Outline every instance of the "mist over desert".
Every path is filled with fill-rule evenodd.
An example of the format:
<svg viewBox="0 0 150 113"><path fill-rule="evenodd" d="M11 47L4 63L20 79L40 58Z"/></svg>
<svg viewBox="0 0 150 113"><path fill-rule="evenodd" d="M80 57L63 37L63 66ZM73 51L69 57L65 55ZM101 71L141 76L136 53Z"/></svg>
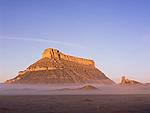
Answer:
<svg viewBox="0 0 150 113"><path fill-rule="evenodd" d="M150 94L150 85L134 86L126 87L128 86L112 85L114 86L106 85L100 85L92 84L88 85L90 84L78 85L71 84L61 85L38 85L20 84L1 84L0 87L0 95L96 95L107 94L105 95L114 94ZM90 88L91 87L93 88Z"/></svg>

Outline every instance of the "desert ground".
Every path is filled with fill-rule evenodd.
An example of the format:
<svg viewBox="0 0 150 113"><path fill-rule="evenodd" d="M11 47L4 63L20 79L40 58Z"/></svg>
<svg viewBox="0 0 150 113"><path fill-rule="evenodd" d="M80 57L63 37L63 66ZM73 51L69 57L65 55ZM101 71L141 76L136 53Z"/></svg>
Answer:
<svg viewBox="0 0 150 113"><path fill-rule="evenodd" d="M150 113L150 94L114 94L112 95L106 94L104 95L19 95L6 95L8 96L1 95L0 98L0 113Z"/></svg>

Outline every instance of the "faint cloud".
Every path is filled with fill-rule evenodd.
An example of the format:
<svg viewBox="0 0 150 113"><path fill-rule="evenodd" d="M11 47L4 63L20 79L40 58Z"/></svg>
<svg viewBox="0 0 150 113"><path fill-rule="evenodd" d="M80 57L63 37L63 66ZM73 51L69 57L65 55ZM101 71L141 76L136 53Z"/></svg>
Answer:
<svg viewBox="0 0 150 113"><path fill-rule="evenodd" d="M61 45L73 47L83 48L85 47L77 44L76 44L65 42L56 41L52 40L45 39L35 38L23 38L19 37L21 38L15 37L0 37L0 40L19 40L30 41L37 42L48 43Z"/></svg>

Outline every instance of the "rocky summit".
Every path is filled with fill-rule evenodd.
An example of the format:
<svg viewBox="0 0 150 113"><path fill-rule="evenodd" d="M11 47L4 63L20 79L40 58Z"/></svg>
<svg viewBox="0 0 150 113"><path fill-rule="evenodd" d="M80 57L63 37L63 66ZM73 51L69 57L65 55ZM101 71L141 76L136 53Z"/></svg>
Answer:
<svg viewBox="0 0 150 113"><path fill-rule="evenodd" d="M71 56L63 54L59 50L48 48L49 49L45 49L44 54L43 52L42 58L33 64L29 66L26 70L22 71L19 72L17 77L14 78L6 81L5 83L13 83L32 84L60 84L71 83L84 84L89 83L108 84L114 84L114 82L107 77L106 77L104 73L103 73L95 67L94 61L92 60L81 58Z"/></svg>

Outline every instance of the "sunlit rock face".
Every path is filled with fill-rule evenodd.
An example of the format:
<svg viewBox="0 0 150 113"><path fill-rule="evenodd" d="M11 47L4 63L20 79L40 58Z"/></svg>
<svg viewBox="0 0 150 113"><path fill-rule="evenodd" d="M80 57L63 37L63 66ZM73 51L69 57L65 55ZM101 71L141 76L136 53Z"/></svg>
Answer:
<svg viewBox="0 0 150 113"><path fill-rule="evenodd" d="M60 54L59 50L54 49L50 48L46 49L45 48L44 54L43 52L42 58L46 58L45 57L52 59L53 58L61 60L60 59Z"/></svg>
<svg viewBox="0 0 150 113"><path fill-rule="evenodd" d="M6 83L20 83L39 84L49 84L76 83L95 83L110 84L114 84L114 82L107 77L106 78L105 74L100 71L95 67L94 62L95 61L87 59L75 57L67 55L64 54L55 49L49 48L47 50L46 48L42 56L42 59L38 60L38 61L31 65L25 70L18 73L18 76L10 80L7 80Z"/></svg>
<svg viewBox="0 0 150 113"><path fill-rule="evenodd" d="M137 85L142 84L142 83L132 80L126 79L125 76L122 76L122 79L120 84L123 85Z"/></svg>

